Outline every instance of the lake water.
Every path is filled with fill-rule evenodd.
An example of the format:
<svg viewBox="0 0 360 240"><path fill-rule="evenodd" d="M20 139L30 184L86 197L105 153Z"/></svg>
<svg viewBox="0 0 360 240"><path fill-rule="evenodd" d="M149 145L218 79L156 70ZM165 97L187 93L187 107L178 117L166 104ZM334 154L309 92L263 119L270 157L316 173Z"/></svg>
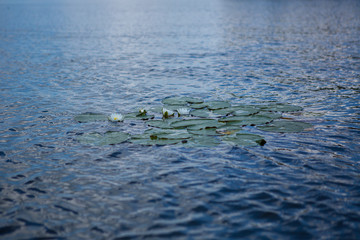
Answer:
<svg viewBox="0 0 360 240"><path fill-rule="evenodd" d="M0 238L9 239L237 239L360 239L360 2L355 0L336 1L234 0L136 0L100 1L0 0ZM284 117L311 123L314 128L300 133L280 133L262 132L253 127L247 127L247 131L264 136L267 142L264 146L238 147L223 144L213 147L186 147L181 144L165 146L142 146L130 143L102 146L81 144L76 140L79 135L94 131L121 130L136 133L143 130L144 122L133 124L104 122L77 123L73 117L83 112L124 113L143 107L159 106L166 96L189 96L212 100L225 100L235 104L254 104L285 103L304 107L301 112L283 113Z"/></svg>

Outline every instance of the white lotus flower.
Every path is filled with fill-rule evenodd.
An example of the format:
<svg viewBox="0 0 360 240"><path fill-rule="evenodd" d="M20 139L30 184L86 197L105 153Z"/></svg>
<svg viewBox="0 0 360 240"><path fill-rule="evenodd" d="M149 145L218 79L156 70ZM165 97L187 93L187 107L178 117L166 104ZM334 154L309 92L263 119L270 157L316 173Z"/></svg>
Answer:
<svg viewBox="0 0 360 240"><path fill-rule="evenodd" d="M190 109L186 108L181 108L177 109L177 111L180 117L181 114L182 115L188 115L190 111Z"/></svg>
<svg viewBox="0 0 360 240"><path fill-rule="evenodd" d="M140 108L139 111L140 114L146 114L147 113L146 109L142 108Z"/></svg>
<svg viewBox="0 0 360 240"><path fill-rule="evenodd" d="M163 107L162 112L164 117L166 118L170 116L172 116L176 113L174 111L164 108Z"/></svg>
<svg viewBox="0 0 360 240"><path fill-rule="evenodd" d="M124 116L122 114L118 113L113 113L107 118L111 121L116 122L120 122L124 120Z"/></svg>

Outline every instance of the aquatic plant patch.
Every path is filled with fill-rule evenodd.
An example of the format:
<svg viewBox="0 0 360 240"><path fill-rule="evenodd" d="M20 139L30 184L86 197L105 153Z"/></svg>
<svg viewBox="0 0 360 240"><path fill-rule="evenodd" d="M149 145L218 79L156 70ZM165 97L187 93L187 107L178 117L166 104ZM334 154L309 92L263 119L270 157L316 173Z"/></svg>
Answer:
<svg viewBox="0 0 360 240"><path fill-rule="evenodd" d="M116 126L122 127L130 132L132 127L136 125L138 131L139 125L143 130L141 134L135 134L119 131L110 131L103 133L94 132L81 134L77 139L80 143L87 144L92 144L101 146L106 145L118 144L126 142L143 145L165 145L182 144L189 147L210 147L225 143L234 146L263 146L266 142L263 136L249 132L244 132L242 127L247 126L247 129L254 127L261 131L282 133L296 133L311 128L312 125L308 123L297 121L281 119L283 112L302 111L302 107L286 104L256 105L233 105L226 101L205 101L199 98L185 97L169 97L162 100L163 106L157 106L147 109L141 108L140 110L122 115L121 113L115 113L108 115L97 113L84 113L73 117L76 122L85 124L90 122L105 121L113 122L109 125L113 128Z"/></svg>
<svg viewBox="0 0 360 240"><path fill-rule="evenodd" d="M275 121L270 124L262 126L260 126L256 127L260 130L273 132L286 133L294 133L301 132L306 129L308 129L312 127L312 125L308 123L296 121L282 120L277 120L279 121Z"/></svg>
<svg viewBox="0 0 360 240"><path fill-rule="evenodd" d="M92 133L88 133L84 134L79 137L78 138L79 142L87 144L99 145L100 146L116 144L122 143L128 140L129 138L129 134L123 132L109 131L103 134L102 134L94 132Z"/></svg>

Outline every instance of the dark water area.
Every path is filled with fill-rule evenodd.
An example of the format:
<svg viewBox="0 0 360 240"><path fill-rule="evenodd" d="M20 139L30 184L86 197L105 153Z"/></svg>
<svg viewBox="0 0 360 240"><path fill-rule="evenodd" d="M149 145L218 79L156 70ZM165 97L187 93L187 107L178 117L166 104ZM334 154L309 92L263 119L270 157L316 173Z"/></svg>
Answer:
<svg viewBox="0 0 360 240"><path fill-rule="evenodd" d="M0 0L0 239L9 239L279 239L360 239L360 2L355 0L336 1L234 0L126 0L100 1ZM185 147L181 145L157 146L142 146L129 143L104 146L95 146L78 143L76 136L93 131L102 132L119 129L129 132L141 131L145 124L139 121L130 130L127 125L108 122L77 123L73 117L84 112L129 112L139 108L161 105L162 98L175 95L198 97L208 100L225 100L237 104L255 104L286 103L303 107L302 111L283 115L313 124L313 129L298 133L261 132L267 143L256 147L236 147L223 144L213 147ZM260 130L247 126L248 131L258 134Z"/></svg>

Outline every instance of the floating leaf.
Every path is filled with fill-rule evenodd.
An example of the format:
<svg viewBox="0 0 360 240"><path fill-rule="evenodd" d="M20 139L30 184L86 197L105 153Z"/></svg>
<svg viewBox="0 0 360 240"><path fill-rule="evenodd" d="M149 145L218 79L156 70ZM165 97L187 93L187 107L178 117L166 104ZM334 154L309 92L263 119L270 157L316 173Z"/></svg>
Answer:
<svg viewBox="0 0 360 240"><path fill-rule="evenodd" d="M239 126L248 125L253 125L264 124L269 122L272 121L272 118L266 116L258 115L251 115L249 116L233 116L224 118L219 120L221 122L225 122L229 125L241 125Z"/></svg>
<svg viewBox="0 0 360 240"><path fill-rule="evenodd" d="M129 113L125 115L125 119L130 119L145 120L153 119L155 116L153 115L149 115L147 114L143 115L138 113L140 112L131 112L133 113Z"/></svg>
<svg viewBox="0 0 360 240"><path fill-rule="evenodd" d="M208 108L211 110L215 110L220 109L227 108L231 107L231 104L227 102L223 101L211 101L206 103Z"/></svg>
<svg viewBox="0 0 360 240"><path fill-rule="evenodd" d="M172 127L170 125L172 122L177 121L179 120L175 119L167 119L165 120L151 120L146 122L149 126L154 127L165 129L171 129Z"/></svg>
<svg viewBox="0 0 360 240"><path fill-rule="evenodd" d="M225 126L225 123L217 122L219 121L213 120L215 121L210 121L205 123L195 124L197 125L192 125L187 127L188 130L198 130L210 128L217 128L223 126Z"/></svg>
<svg viewBox="0 0 360 240"><path fill-rule="evenodd" d="M129 137L129 134L122 132L113 131L109 131L104 134L102 139L100 140L99 145L105 145L118 144L127 141Z"/></svg>
<svg viewBox="0 0 360 240"><path fill-rule="evenodd" d="M268 117L274 120L277 119L281 118L283 116L279 113L273 112L260 112L254 116L263 116Z"/></svg>
<svg viewBox="0 0 360 240"><path fill-rule="evenodd" d="M144 136L146 137L148 136L152 139L186 139L191 138L191 136L187 131L183 130L168 129L164 130L158 129L149 129L144 132Z"/></svg>
<svg viewBox="0 0 360 240"><path fill-rule="evenodd" d="M159 146L168 145L172 145L185 142L186 144L187 140L177 139L159 139L141 138L134 138L130 140L130 141L135 144L146 145L150 146L155 145L161 145Z"/></svg>
<svg viewBox="0 0 360 240"><path fill-rule="evenodd" d="M216 128L203 128L205 129L197 130L189 130L187 131L191 134L198 135L215 136L219 136L224 134L219 133Z"/></svg>
<svg viewBox="0 0 360 240"><path fill-rule="evenodd" d="M74 120L81 123L91 122L98 121L107 121L108 119L108 117L106 115L97 113L92 113L88 112L90 113L85 113L75 116Z"/></svg>
<svg viewBox="0 0 360 240"><path fill-rule="evenodd" d="M232 107L222 109L214 110L214 113L222 115L227 115L231 114L239 116L246 115L251 115L259 112L259 109L255 107L244 105L240 105L236 106L230 106Z"/></svg>
<svg viewBox="0 0 360 240"><path fill-rule="evenodd" d="M183 106L187 104L186 98L184 97L169 97L164 99L163 98L162 103L165 105L179 105Z"/></svg>
<svg viewBox="0 0 360 240"><path fill-rule="evenodd" d="M260 126L256 127L259 129L265 131L287 133L294 133L303 131L305 129L310 128L313 126L311 124L303 122L295 121L277 120L279 121L275 121L268 125Z"/></svg>
<svg viewBox="0 0 360 240"><path fill-rule="evenodd" d="M124 142L128 140L129 136L127 133L121 132L120 132L109 131L104 134L103 135L99 133L94 132L94 133L83 134L78 138L79 142L87 144L92 144L101 146L105 145L118 144Z"/></svg>
<svg viewBox="0 0 360 240"><path fill-rule="evenodd" d="M238 126L231 126L225 125L227 126L223 126L217 129L216 128L216 132L220 133L222 135L231 135L236 133L242 130L242 128Z"/></svg>
<svg viewBox="0 0 360 240"><path fill-rule="evenodd" d="M198 104L191 104L190 107L194 109L202 109L207 107L207 104L205 103L202 103Z"/></svg>
<svg viewBox="0 0 360 240"><path fill-rule="evenodd" d="M182 108L184 108L184 105L164 105L163 108L173 111L177 111L177 109ZM163 110L159 111L162 112L162 111Z"/></svg>
<svg viewBox="0 0 360 240"><path fill-rule="evenodd" d="M191 136L188 132L179 130L161 130L149 129L144 132L144 134L134 135L131 140L132 144L133 143L144 145L170 145L179 143L183 142L187 142L187 139L191 138Z"/></svg>
<svg viewBox="0 0 360 240"><path fill-rule="evenodd" d="M222 141L213 136L199 135L201 136L194 135L192 139L189 139L187 143L186 142L186 146L193 147L211 147L219 145L221 142Z"/></svg>
<svg viewBox="0 0 360 240"><path fill-rule="evenodd" d="M171 126L174 128L186 128L192 126L193 126L193 130L200 129L208 127L215 127L225 125L220 123L216 120L212 119L188 119L186 120L178 121L171 123ZM199 126L200 127L195 127L195 126Z"/></svg>
<svg viewBox="0 0 360 240"><path fill-rule="evenodd" d="M215 114L211 111L202 109L197 109L199 110L194 110L190 112L190 115L197 117L210 118L214 118L221 117L221 115Z"/></svg>
<svg viewBox="0 0 360 240"><path fill-rule="evenodd" d="M232 108L236 110L233 113L233 115L239 116L243 116L255 114L259 112L259 109L251 106L247 106L243 105L245 106L233 106Z"/></svg>
<svg viewBox="0 0 360 240"><path fill-rule="evenodd" d="M94 144L102 138L102 135L99 133L94 132L92 133L87 133L79 136L77 139L80 143L87 144Z"/></svg>
<svg viewBox="0 0 360 240"><path fill-rule="evenodd" d="M264 111L271 111L288 112L301 111L302 109L302 107L293 105L283 104L272 104L274 105L262 106L261 105L261 109Z"/></svg>
<svg viewBox="0 0 360 240"><path fill-rule="evenodd" d="M204 102L202 99L198 98L188 97L186 97L184 98L187 103L194 104L200 104Z"/></svg>
<svg viewBox="0 0 360 240"><path fill-rule="evenodd" d="M254 134L248 133L237 133L236 136L232 137L225 137L223 138L224 140L225 141L232 145L239 146L251 146L264 145L266 142L262 136Z"/></svg>

